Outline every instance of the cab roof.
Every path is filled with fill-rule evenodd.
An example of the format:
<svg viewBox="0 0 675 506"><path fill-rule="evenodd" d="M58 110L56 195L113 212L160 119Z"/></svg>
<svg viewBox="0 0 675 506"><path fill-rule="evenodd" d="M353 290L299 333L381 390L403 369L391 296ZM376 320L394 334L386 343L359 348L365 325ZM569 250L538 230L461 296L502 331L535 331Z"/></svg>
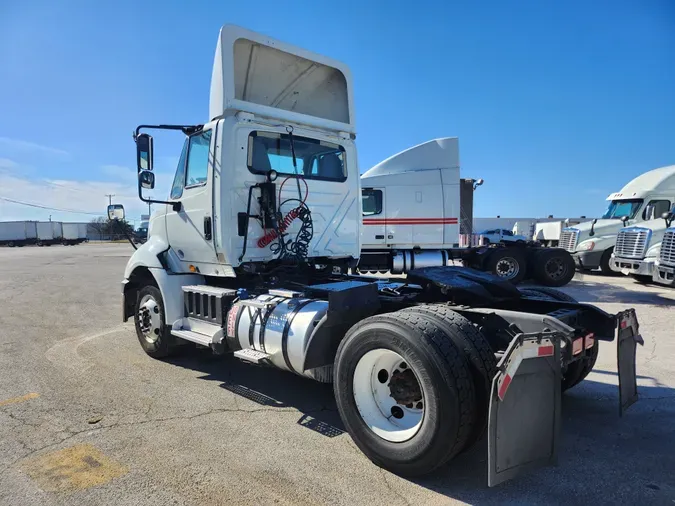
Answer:
<svg viewBox="0 0 675 506"><path fill-rule="evenodd" d="M622 200L638 198L643 198L646 193L656 190L660 192L671 192L675 194L675 165L671 165L651 170L640 175L632 180L622 188L621 192L610 194L606 200Z"/></svg>

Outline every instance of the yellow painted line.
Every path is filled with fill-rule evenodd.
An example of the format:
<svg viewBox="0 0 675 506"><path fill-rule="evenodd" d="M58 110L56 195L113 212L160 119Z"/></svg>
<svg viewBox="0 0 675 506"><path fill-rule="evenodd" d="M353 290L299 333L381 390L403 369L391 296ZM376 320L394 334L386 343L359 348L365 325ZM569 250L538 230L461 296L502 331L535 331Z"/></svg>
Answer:
<svg viewBox="0 0 675 506"><path fill-rule="evenodd" d="M69 492L86 489L104 484L128 473L129 469L107 457L99 450L91 444L80 444L32 458L24 462L21 467L44 491L53 492Z"/></svg>
<svg viewBox="0 0 675 506"><path fill-rule="evenodd" d="M0 406L10 405L11 404L18 403L33 399L39 397L39 393L28 393L28 394L18 397L16 397L0 401Z"/></svg>

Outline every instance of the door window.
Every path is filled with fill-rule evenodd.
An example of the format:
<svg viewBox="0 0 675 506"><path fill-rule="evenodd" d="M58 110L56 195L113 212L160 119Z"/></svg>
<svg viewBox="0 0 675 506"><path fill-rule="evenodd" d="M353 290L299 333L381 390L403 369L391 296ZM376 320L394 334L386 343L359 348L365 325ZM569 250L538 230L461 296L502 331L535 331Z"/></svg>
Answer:
<svg viewBox="0 0 675 506"><path fill-rule="evenodd" d="M191 136L189 140L189 145L186 172L185 187L198 186L206 184L208 173L208 162L210 149L211 131L208 130L199 134Z"/></svg>
<svg viewBox="0 0 675 506"><path fill-rule="evenodd" d="M382 211L382 201L383 199L381 190L367 189L362 189L362 208L363 216L368 216L380 214Z"/></svg>
<svg viewBox="0 0 675 506"><path fill-rule="evenodd" d="M663 213L670 211L670 200L651 200L645 208L643 215L644 220L656 219L661 217Z"/></svg>
<svg viewBox="0 0 675 506"><path fill-rule="evenodd" d="M189 139L186 139L183 146L177 167L171 190L170 197L172 199L177 199L181 197L183 192L185 171L185 164Z"/></svg>

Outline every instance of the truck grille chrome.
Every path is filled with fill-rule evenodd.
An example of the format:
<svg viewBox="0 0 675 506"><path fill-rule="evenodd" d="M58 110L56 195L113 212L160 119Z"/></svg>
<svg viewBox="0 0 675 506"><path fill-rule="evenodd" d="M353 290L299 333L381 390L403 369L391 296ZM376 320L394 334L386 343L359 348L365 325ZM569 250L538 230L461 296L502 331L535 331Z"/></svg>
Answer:
<svg viewBox="0 0 675 506"><path fill-rule="evenodd" d="M578 241L579 234L579 230L571 228L566 228L562 230L559 240L559 247L564 249L570 252L574 252L576 248Z"/></svg>
<svg viewBox="0 0 675 506"><path fill-rule="evenodd" d="M640 259L644 258L646 250L651 234L651 230L646 228L631 227L622 229L618 234L614 250L615 257Z"/></svg>
<svg viewBox="0 0 675 506"><path fill-rule="evenodd" d="M666 231L661 245L660 254L660 263L672 266L675 266L675 228L671 228Z"/></svg>

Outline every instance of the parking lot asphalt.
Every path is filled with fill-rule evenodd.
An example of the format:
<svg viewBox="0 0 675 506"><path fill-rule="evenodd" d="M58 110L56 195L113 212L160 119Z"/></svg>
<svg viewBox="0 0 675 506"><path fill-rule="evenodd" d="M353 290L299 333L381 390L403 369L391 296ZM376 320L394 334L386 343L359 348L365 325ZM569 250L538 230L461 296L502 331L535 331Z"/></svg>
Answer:
<svg viewBox="0 0 675 506"><path fill-rule="evenodd" d="M192 350L185 356L161 362L144 355L130 323L121 323L120 282L132 248L123 244L88 244L71 247L0 248L0 505L334 504L355 505L444 504L675 504L675 289L638 285L629 278L579 274L564 290L584 302L593 303L610 312L635 306L646 345L637 351L640 401L619 418L615 343L603 343L596 368L586 381L563 396L563 415L558 466L534 472L491 489L486 486L486 442L481 443L429 477L409 481L378 468L365 458L342 429L330 387L285 373L211 355L205 350Z"/></svg>

